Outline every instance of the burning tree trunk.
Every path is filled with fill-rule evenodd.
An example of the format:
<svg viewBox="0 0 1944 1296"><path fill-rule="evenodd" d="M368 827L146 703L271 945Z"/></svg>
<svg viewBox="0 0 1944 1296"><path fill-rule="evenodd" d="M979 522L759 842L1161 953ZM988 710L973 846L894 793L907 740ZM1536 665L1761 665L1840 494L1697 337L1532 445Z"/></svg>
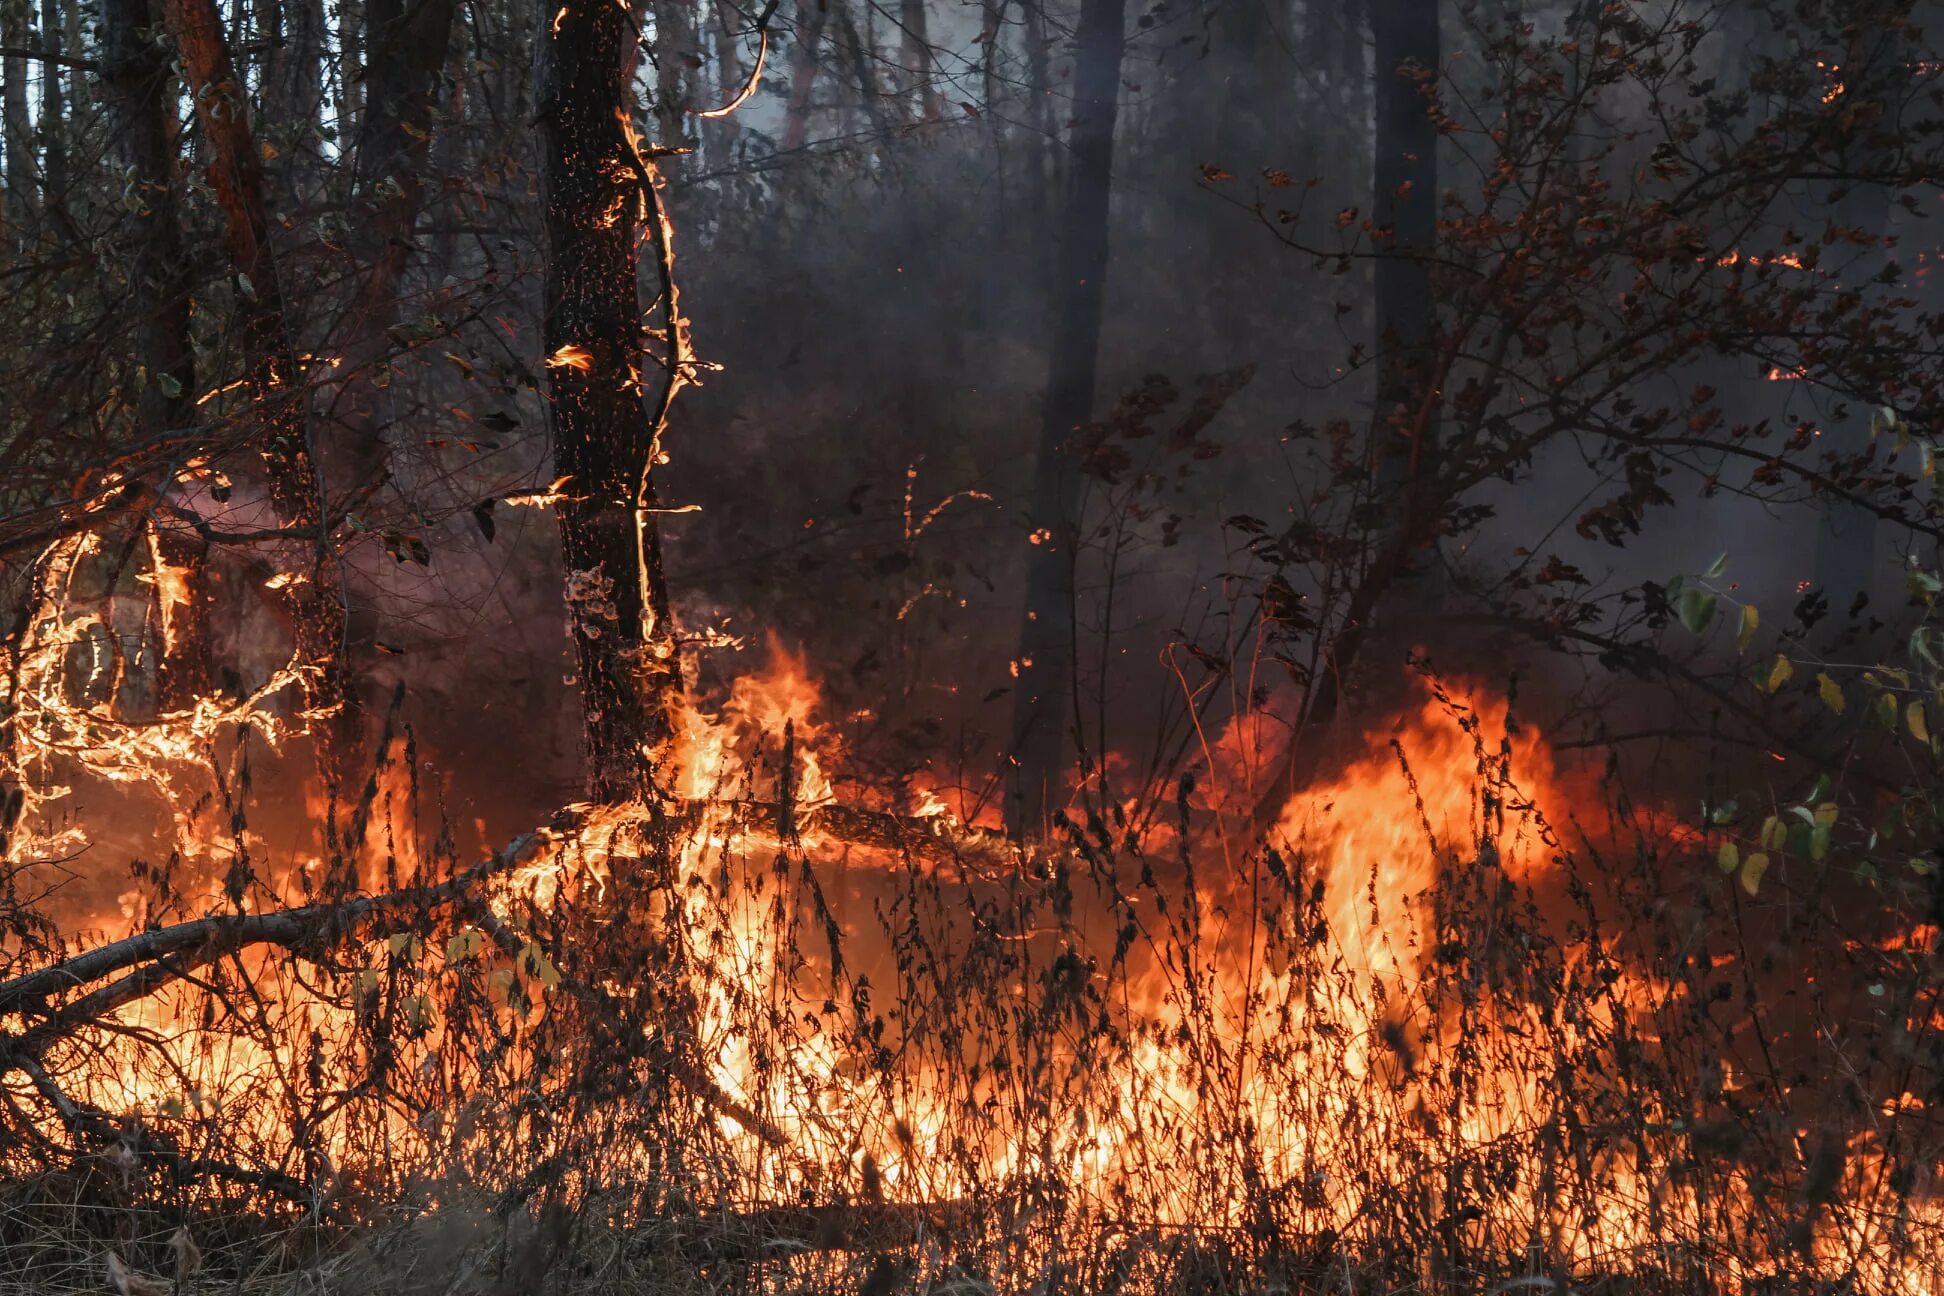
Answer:
<svg viewBox="0 0 1944 1296"><path fill-rule="evenodd" d="M650 791L654 764L674 731L670 710L680 686L679 663L662 571L652 472L669 403L686 377L689 361L671 274L669 238L651 165L640 153L631 124L634 36L626 9L603 0L572 0L553 17L539 44L537 78L548 246L544 323L550 423L558 473L570 479L558 508L567 576L567 594L584 708L587 787L595 801L621 801ZM636 227L645 212L657 256L667 351L656 374L643 376Z"/></svg>
<svg viewBox="0 0 1944 1296"><path fill-rule="evenodd" d="M194 103L210 163L207 172L221 214L241 314L239 346L246 367L273 504L294 537L312 541L312 562L286 587L298 659L313 671L307 699L316 724L318 769L333 800L346 782L356 751L360 715L346 677L343 654L344 610L338 591L340 570L329 540L329 521L314 463L300 371L288 343L288 329L269 232L261 159L247 112L247 97L234 70L214 0L163 0L167 22L177 44L187 92Z"/></svg>
<svg viewBox="0 0 1944 1296"><path fill-rule="evenodd" d="M1084 0L1077 35L1073 115L1069 133L1071 162L1060 235L1057 318L1052 344L1031 518L1034 544L1029 556L1015 698L1012 785L1008 794L1007 823L1016 834L1037 830L1045 820L1049 794L1061 777L1074 685L1074 560L1078 529L1079 472L1069 453L1070 437L1092 415L1108 248L1109 204L1120 68L1124 45L1125 0Z"/></svg>

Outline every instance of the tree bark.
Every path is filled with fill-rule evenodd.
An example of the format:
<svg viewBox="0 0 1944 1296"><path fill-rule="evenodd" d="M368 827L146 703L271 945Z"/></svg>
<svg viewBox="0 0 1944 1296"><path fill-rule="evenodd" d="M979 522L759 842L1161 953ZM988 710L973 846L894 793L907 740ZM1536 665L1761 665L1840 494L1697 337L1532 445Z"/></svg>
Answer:
<svg viewBox="0 0 1944 1296"><path fill-rule="evenodd" d="M1068 137L1071 158L1061 225L1055 330L1053 334L1030 521L1036 542L1029 552L1015 696L1013 764L1007 801L1007 825L1017 836L1041 830L1064 773L1066 731L1075 712L1074 560L1079 528L1079 473L1070 453L1071 436L1092 416L1108 254L1110 193L1120 70L1124 46L1125 0L1083 0L1077 37L1072 120Z"/></svg>
<svg viewBox="0 0 1944 1296"><path fill-rule="evenodd" d="M679 311L669 299L672 283L662 284L671 354L659 372L644 373L636 248L637 221L649 205L650 232L666 270L666 234L649 164L638 152L630 124L633 31L626 11L608 0L569 0L541 33L537 84L548 251L544 305L549 420L558 473L570 479L558 511L567 575L567 593L584 710L585 779L592 800L611 803L653 793L655 768L674 730L670 710L680 686L679 663L662 573L652 471L668 402L685 375ZM660 382L659 395L650 401L643 388Z"/></svg>
<svg viewBox="0 0 1944 1296"><path fill-rule="evenodd" d="M657 126L657 142L665 149L681 149L687 145L683 127L692 108L702 62L699 52L699 26L695 9L697 0L650 0L655 26L654 59L656 90L653 108Z"/></svg>

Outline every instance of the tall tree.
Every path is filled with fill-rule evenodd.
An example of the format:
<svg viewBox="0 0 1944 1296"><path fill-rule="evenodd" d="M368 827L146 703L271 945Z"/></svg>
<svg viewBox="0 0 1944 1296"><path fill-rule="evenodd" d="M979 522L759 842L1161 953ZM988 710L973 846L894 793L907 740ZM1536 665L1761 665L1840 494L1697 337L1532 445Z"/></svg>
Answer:
<svg viewBox="0 0 1944 1296"><path fill-rule="evenodd" d="M42 141L45 192L50 202L60 202L65 199L68 182L67 151L67 114L63 91L63 70L60 63L65 30L61 0L41 0L41 45L51 56L40 67L41 99L38 132Z"/></svg>
<svg viewBox="0 0 1944 1296"><path fill-rule="evenodd" d="M127 175L122 230L126 252L127 312L132 318L136 370L131 379L140 437L151 444L191 426L195 417L196 362L190 334L190 291L175 177L176 154L169 133L171 62L168 52L157 42L151 0L103 0L100 76L122 165ZM186 707L209 689L208 658L199 613L204 604L197 541L170 530L157 537L164 560L188 573L188 600L167 614L157 653L157 701L165 711Z"/></svg>
<svg viewBox="0 0 1944 1296"><path fill-rule="evenodd" d="M569 478L558 514L568 578L567 594L584 712L585 779L591 799L612 803L650 792L657 759L674 731L671 710L680 686L679 661L663 576L653 474L667 403L687 373L681 321L668 270L667 234L649 160L642 156L632 126L635 34L627 10L606 0L569 0L544 29L539 45L536 82L547 240L543 335L547 358L548 414L558 474ZM636 232L645 214L657 257L670 353L658 371L644 375Z"/></svg>
<svg viewBox="0 0 1944 1296"><path fill-rule="evenodd" d="M301 368L291 344L283 291L271 239L260 148L252 127L247 97L232 60L215 0L163 0L166 19L180 56L185 91L195 106L211 188L220 212L238 308L237 347L243 360L273 505L294 538L308 541L310 559L285 588L298 659L311 670L307 701L317 724L315 741L319 771L333 800L347 787L356 752L356 712L351 703L343 651L345 621L340 568L330 535L330 520L316 469Z"/></svg>
<svg viewBox="0 0 1944 1296"><path fill-rule="evenodd" d="M1069 451L1074 432L1092 417L1109 245L1109 214L1120 70L1125 44L1125 0L1083 0L1076 37L1072 120L1068 132L1070 161L1059 235L1056 308L1030 518L1035 542L1029 552L1015 696L1013 759L1006 818L1015 835L1040 830L1064 771L1067 731L1075 714L1075 553L1079 536L1079 471Z"/></svg>
<svg viewBox="0 0 1944 1296"><path fill-rule="evenodd" d="M34 153L32 120L29 105L29 59L14 52L0 59L0 120L4 133L8 217L17 229L26 230L37 209L38 164ZM29 0L0 0L0 44L13 52L30 47L32 26Z"/></svg>

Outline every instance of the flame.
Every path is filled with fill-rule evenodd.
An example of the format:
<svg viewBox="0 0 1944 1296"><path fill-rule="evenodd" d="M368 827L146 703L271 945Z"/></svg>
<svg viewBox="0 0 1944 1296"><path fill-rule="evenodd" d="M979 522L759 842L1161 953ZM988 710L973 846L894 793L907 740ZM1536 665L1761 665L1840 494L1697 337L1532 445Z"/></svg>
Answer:
<svg viewBox="0 0 1944 1296"><path fill-rule="evenodd" d="M544 361L545 366L551 368L569 368L583 372L591 370L593 362L592 353L579 345L568 343L561 346Z"/></svg>
<svg viewBox="0 0 1944 1296"><path fill-rule="evenodd" d="M90 1103L171 1129L211 1131L339 1190L386 1167L471 1163L512 1142L555 1138L530 1102L489 1117L495 1092L542 1094L581 1060L573 1038L540 1045L551 1018L591 992L657 1025L688 1003L700 1072L679 1081L711 1103L715 1190L733 1207L850 1196L914 1205L1057 1188L1068 1219L1146 1228L1248 1229L1271 1200L1291 1234L1373 1246L1412 1193L1451 1211L1459 1185L1490 1181L1489 1203L1450 1227L1453 1244L1507 1252L1538 1245L1562 1271L1614 1274L1743 1208L1705 1199L1681 1175L1691 1108L1639 1112L1627 1149L1568 1165L1555 1142L1562 1120L1602 1120L1620 1050L1654 1053L1689 987L1628 960L1624 932L1566 934L1567 850L1558 827L1599 797L1590 775L1556 759L1541 733L1494 696L1430 695L1367 733L1362 752L1285 802L1264 844L1230 838L1280 732L1254 712L1210 740L1207 781L1188 817L1143 848L1025 858L955 819L944 785L919 779L904 804L861 809L892 825L873 838L836 829L847 752L807 658L772 637L758 667L736 674L713 709L690 707L664 775L670 806L688 807L670 861L677 884L642 900L638 872L668 807L576 806L446 919L349 931L332 977L276 949L247 949L211 972L251 987L240 1022L212 1020L205 991L183 980L115 1011L125 1033L54 1060ZM419 775L396 740L368 787L377 831L276 872L261 832L216 832L203 816L217 737L246 725L279 742L301 734L301 717L280 717L273 688L140 724L115 717L107 684L125 670L108 647L74 650L115 619L78 597L97 547L82 540L43 555L53 600L17 645L23 726L15 773L31 791L15 858L79 844L52 776L113 781L159 799L200 865L171 916L139 885L87 922L131 929L200 912L264 913L324 894L383 894L441 871L439 848L409 832ZM381 1061L358 1040L375 1019L391 1023L383 1066L428 1095L414 1110L336 1101L298 1137L277 1099L316 1067L333 1094ZM1895 1224L1855 1210L1816 1224L1816 1253L1892 1292L1933 1290L1901 1261ZM682 950L676 982L652 987L601 963L601 934L623 921L651 922ZM1783 1272L1777 1250L1753 1243L1718 1263L1747 1288ZM1883 1158L1860 1134L1848 1144L1844 1184L1861 1197ZM1906 1089L1871 1100L1882 1120L1924 1113L1928 1099ZM584 947L551 944L545 914L572 914ZM173 579L152 556L145 587L160 605ZM1724 1091L1752 1086L1739 1058L1722 1057Z"/></svg>

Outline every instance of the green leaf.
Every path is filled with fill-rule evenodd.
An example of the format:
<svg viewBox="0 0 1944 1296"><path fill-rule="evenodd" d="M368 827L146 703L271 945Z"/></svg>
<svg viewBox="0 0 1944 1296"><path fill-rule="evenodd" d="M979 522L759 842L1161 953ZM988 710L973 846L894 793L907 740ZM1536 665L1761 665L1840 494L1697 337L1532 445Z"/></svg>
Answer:
<svg viewBox="0 0 1944 1296"><path fill-rule="evenodd" d="M1710 823L1716 826L1722 826L1732 823L1738 815L1739 811L1738 801L1732 798L1712 808L1708 815Z"/></svg>
<svg viewBox="0 0 1944 1296"><path fill-rule="evenodd" d="M1845 711L1846 701L1840 685L1826 672L1819 672L1817 679L1819 695L1825 706L1834 713L1840 715Z"/></svg>
<svg viewBox="0 0 1944 1296"><path fill-rule="evenodd" d="M1724 841L1719 848L1717 854L1717 864L1720 871L1724 874L1734 873L1740 865L1740 855L1738 846L1733 841Z"/></svg>
<svg viewBox="0 0 1944 1296"><path fill-rule="evenodd" d="M257 293L253 283L247 274L238 271L236 277L237 287L244 297L253 302L257 300Z"/></svg>
<svg viewBox="0 0 1944 1296"><path fill-rule="evenodd" d="M1750 645L1759 625L1760 616L1757 607L1752 604L1744 604L1741 610L1739 628L1737 634L1737 652L1745 652Z"/></svg>
<svg viewBox="0 0 1944 1296"><path fill-rule="evenodd" d="M1900 711L1896 695L1887 691L1880 694L1877 700L1876 714L1886 729L1894 733L1898 727Z"/></svg>
<svg viewBox="0 0 1944 1296"><path fill-rule="evenodd" d="M1794 667L1786 655L1778 654L1768 672L1764 687L1767 692L1774 693L1793 676Z"/></svg>
<svg viewBox="0 0 1944 1296"><path fill-rule="evenodd" d="M1742 864L1740 874L1740 883L1749 896L1757 896L1761 881L1769 866L1769 856L1764 852L1749 855Z"/></svg>
<svg viewBox="0 0 1944 1296"><path fill-rule="evenodd" d="M1692 633L1698 636L1705 634L1713 621L1718 600L1716 595L1697 589L1682 591L1677 603L1677 613L1683 625Z"/></svg>
<svg viewBox="0 0 1944 1296"><path fill-rule="evenodd" d="M1716 579L1723 575L1726 569L1729 557L1728 553L1722 552L1703 575L1703 579Z"/></svg>
<svg viewBox="0 0 1944 1296"><path fill-rule="evenodd" d="M157 384L165 396L170 399L179 398L183 393L183 388L181 382L171 374L162 373L157 375Z"/></svg>

